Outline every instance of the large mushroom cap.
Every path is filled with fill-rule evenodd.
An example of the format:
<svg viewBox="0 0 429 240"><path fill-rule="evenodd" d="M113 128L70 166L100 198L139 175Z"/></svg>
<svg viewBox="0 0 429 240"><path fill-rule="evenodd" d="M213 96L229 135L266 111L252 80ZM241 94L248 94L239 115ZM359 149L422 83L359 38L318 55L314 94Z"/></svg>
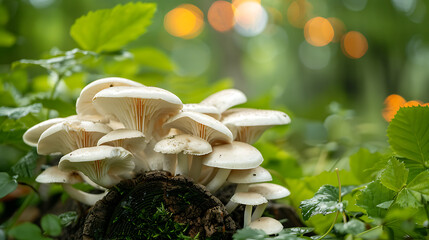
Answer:
<svg viewBox="0 0 429 240"><path fill-rule="evenodd" d="M220 145L213 147L213 152L204 157L203 164L207 166L219 168L232 169L249 169L258 167L263 161L263 158L260 152L254 147L246 143L233 141L231 144Z"/></svg>
<svg viewBox="0 0 429 240"><path fill-rule="evenodd" d="M248 100L247 99L243 92L240 91L236 89L226 89L213 94L201 101L200 104L205 105L213 106L217 108L219 111L221 113L228 109L232 107L246 102Z"/></svg>
<svg viewBox="0 0 429 240"><path fill-rule="evenodd" d="M218 120L219 120L221 116L219 111L216 107L208 105L198 104L184 104L183 107L182 111L189 111L202 113L212 117Z"/></svg>
<svg viewBox="0 0 429 240"><path fill-rule="evenodd" d="M80 171L87 176L94 182L103 187L110 187L120 181L122 176L130 175L130 173L135 167L132 154L128 151L121 147L101 146L91 147L78 149L62 157L58 165L59 169L65 171Z"/></svg>
<svg viewBox="0 0 429 240"><path fill-rule="evenodd" d="M66 154L76 149L86 147L96 146L99 139L113 129L104 124L100 123L96 123L89 121L69 120L65 120L50 127L45 131L41 135L37 146L37 150L39 154L45 155L58 152Z"/></svg>
<svg viewBox="0 0 429 240"><path fill-rule="evenodd" d="M252 192L237 192L239 193L235 193L231 198L230 201L240 204L249 205L254 206L262 204L267 203L267 199L265 198L260 194Z"/></svg>
<svg viewBox="0 0 429 240"><path fill-rule="evenodd" d="M278 220L268 217L261 217L251 222L248 227L252 228L253 229L258 229L263 231L268 235L276 234L283 230L283 226Z"/></svg>
<svg viewBox="0 0 429 240"><path fill-rule="evenodd" d="M165 128L175 128L192 135L197 136L207 141L211 144L222 143L230 143L232 140L232 134L229 129L217 120L211 117L201 113L195 112L181 112L168 120L163 126Z"/></svg>
<svg viewBox="0 0 429 240"><path fill-rule="evenodd" d="M165 154L176 154L181 153L193 155L204 155L212 152L212 148L210 144L206 141L200 137L194 136L187 134L182 134L180 135L176 135L162 140L157 143L154 148L154 151L159 152Z"/></svg>
<svg viewBox="0 0 429 240"><path fill-rule="evenodd" d="M85 87L82 90L78 99L76 103L76 112L80 115L101 115L94 107L92 103L93 98L98 92L102 90L110 87L123 86L145 86L141 84L124 78L112 77L108 77L110 78L105 78L93 81Z"/></svg>
<svg viewBox="0 0 429 240"><path fill-rule="evenodd" d="M232 170L227 180L228 182L240 184L254 183L272 181L272 177L270 173L265 169L259 166L257 167L252 169L242 170Z"/></svg>
<svg viewBox="0 0 429 240"><path fill-rule="evenodd" d="M235 140L240 141L246 142L252 145L260 137L265 130L273 126L279 125L290 124L290 119L288 115L282 112L273 110L247 109L248 108L237 108L228 110L222 114L222 123L226 125L232 132Z"/></svg>
<svg viewBox="0 0 429 240"><path fill-rule="evenodd" d="M43 171L42 173L37 176L36 181L36 182L43 183L59 183L74 184L78 183L83 182L83 180L81 176L76 172L64 172L59 169L58 170L58 166L52 166Z"/></svg>
<svg viewBox="0 0 429 240"><path fill-rule="evenodd" d="M23 137L23 141L28 145L34 147L36 147L40 137L43 132L53 125L64 121L66 119L62 118L54 118L39 123L30 128L24 133Z"/></svg>
<svg viewBox="0 0 429 240"><path fill-rule="evenodd" d="M270 183L260 183L258 184L254 184L250 185L248 191L250 192L254 192L258 193L262 195L267 199L269 200L278 199L286 197L290 195L290 191L284 187L276 184Z"/></svg>
<svg viewBox="0 0 429 240"><path fill-rule="evenodd" d="M147 138L151 138L154 131L160 121L164 121L167 116L176 114L182 107L182 102L176 95L166 90L154 87L146 87L113 87L105 89L97 93L93 98L93 102L98 111L112 118L117 119L124 124L127 129L131 129L138 130L144 133Z"/></svg>

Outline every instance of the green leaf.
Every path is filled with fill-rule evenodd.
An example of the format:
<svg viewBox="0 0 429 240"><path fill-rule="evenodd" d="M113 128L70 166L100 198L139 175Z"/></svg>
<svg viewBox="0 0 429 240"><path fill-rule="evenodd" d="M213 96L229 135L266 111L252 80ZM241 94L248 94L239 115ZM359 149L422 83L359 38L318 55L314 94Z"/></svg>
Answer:
<svg viewBox="0 0 429 240"><path fill-rule="evenodd" d="M295 227L291 228L288 228L283 230L282 232L287 233L288 233L295 235L303 235L307 233L311 233L310 232L314 231L314 228L310 227Z"/></svg>
<svg viewBox="0 0 429 240"><path fill-rule="evenodd" d="M4 29L0 28L0 47L10 47L15 44L16 40L16 38L13 34L8 31Z"/></svg>
<svg viewBox="0 0 429 240"><path fill-rule="evenodd" d="M422 172L427 170L427 168L425 168L425 166L420 163L404 158L399 158L397 159L405 163L405 167L409 169L408 180L409 182Z"/></svg>
<svg viewBox="0 0 429 240"><path fill-rule="evenodd" d="M365 231L365 223L362 222L356 219L352 219L346 223L338 223L334 225L335 230L339 233L343 235L349 234L356 235L364 231Z"/></svg>
<svg viewBox="0 0 429 240"><path fill-rule="evenodd" d="M98 53L104 51L115 51L119 50L128 43L136 39L141 35L146 32L146 28L150 25L153 16L156 10L156 5L152 3L145 3L137 2L135 3L129 3L125 5L118 5L112 9L104 9L93 12L92 11L76 20L71 29L70 33L73 38L83 49L93 51Z"/></svg>
<svg viewBox="0 0 429 240"><path fill-rule="evenodd" d="M421 202L421 194L415 191L411 190L407 188L404 188L404 189L400 191L398 195L395 203L404 208L408 207L413 208L418 208L423 206Z"/></svg>
<svg viewBox="0 0 429 240"><path fill-rule="evenodd" d="M40 104L34 104L29 106L23 107L14 108L6 107L0 107L0 116L5 116L11 119L17 120L31 113L35 113L36 114L40 112L42 108L42 105Z"/></svg>
<svg viewBox="0 0 429 240"><path fill-rule="evenodd" d="M145 48L141 48L130 50L134 57L134 59L137 63L157 70L166 71L171 71L175 68L172 62L166 54L159 50L155 48L149 47L143 47Z"/></svg>
<svg viewBox="0 0 429 240"><path fill-rule="evenodd" d="M429 107L416 106L418 107L404 107L400 109L390 123L387 131L390 144L396 153L402 156L420 163L426 166L429 166Z"/></svg>
<svg viewBox="0 0 429 240"><path fill-rule="evenodd" d="M242 240L255 239L255 240L259 239L263 240L267 236L264 231L255 229L248 228L244 228L239 230L233 235L233 239L236 240Z"/></svg>
<svg viewBox="0 0 429 240"><path fill-rule="evenodd" d="M344 211L346 203L344 201L340 203L338 202L339 196L339 189L331 185L323 185L315 194L313 198L306 200L302 201L300 207L302 210L303 219L308 220L311 216L319 214L323 214L324 215L338 211Z"/></svg>
<svg viewBox="0 0 429 240"><path fill-rule="evenodd" d="M30 151L15 164L11 169L14 174L18 175L20 180L23 179L28 179L33 178L35 174L35 170L37 165L37 161L39 157L35 149L33 149Z"/></svg>
<svg viewBox="0 0 429 240"><path fill-rule="evenodd" d="M58 216L59 217L61 226L65 227L68 226L77 220L78 215L77 212L73 211L71 211L63 213Z"/></svg>
<svg viewBox="0 0 429 240"><path fill-rule="evenodd" d="M371 153L368 149L362 148L359 151L351 156L349 162L351 171L358 180L362 183L366 183L371 181L376 178L380 171L385 168L385 164L387 163L387 159L381 154L377 152Z"/></svg>
<svg viewBox="0 0 429 240"><path fill-rule="evenodd" d="M28 222L26 222L22 224L12 228L8 233L8 235L13 237L18 240L41 240L48 239L50 238L45 238L42 236L40 228L36 225L32 223Z"/></svg>
<svg viewBox="0 0 429 240"><path fill-rule="evenodd" d="M15 177L11 177L8 173L4 172L0 172L0 198L2 198L8 194L12 192L17 188L18 184Z"/></svg>
<svg viewBox="0 0 429 240"><path fill-rule="evenodd" d="M76 114L75 113L75 105L58 98L53 99L43 98L36 98L36 99L31 102L33 102L42 104L44 108L55 110L58 112L60 117L65 117Z"/></svg>
<svg viewBox="0 0 429 240"><path fill-rule="evenodd" d="M61 233L61 228L60 219L58 216L51 214L47 214L43 216L41 220L41 226L44 232L44 234L46 234L50 236L59 236Z"/></svg>
<svg viewBox="0 0 429 240"><path fill-rule="evenodd" d="M398 160L394 158L392 158L388 163L386 168L381 174L380 180L383 185L388 188L396 192L399 192L404 185L406 184L408 176L408 169L406 169L404 163L403 163Z"/></svg>
<svg viewBox="0 0 429 240"><path fill-rule="evenodd" d="M429 170L425 170L427 171L422 172L413 179L407 186L407 188L411 190L416 191L422 194L429 195Z"/></svg>
<svg viewBox="0 0 429 240"><path fill-rule="evenodd" d="M387 201L379 204L376 206L383 209L387 209L393 204L394 200L389 200L391 201Z"/></svg>
<svg viewBox="0 0 429 240"><path fill-rule="evenodd" d="M380 204L391 200L395 197L395 192L385 187L378 181L374 181L369 183L359 196L357 201L357 205L365 209L369 217L374 218L383 218L388 210L376 206Z"/></svg>

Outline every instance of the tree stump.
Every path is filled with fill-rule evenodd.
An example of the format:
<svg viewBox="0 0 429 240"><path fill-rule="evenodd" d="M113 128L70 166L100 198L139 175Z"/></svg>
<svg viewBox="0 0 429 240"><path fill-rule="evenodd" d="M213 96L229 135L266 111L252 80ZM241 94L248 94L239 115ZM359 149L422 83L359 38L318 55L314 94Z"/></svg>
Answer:
<svg viewBox="0 0 429 240"><path fill-rule="evenodd" d="M236 229L235 223L226 211L223 204L200 184L196 184L185 176L171 176L168 172L154 171L139 175L132 179L122 181L109 191L107 195L90 209L86 218L83 229L83 239L179 239L183 236L197 237L201 239L231 239Z"/></svg>

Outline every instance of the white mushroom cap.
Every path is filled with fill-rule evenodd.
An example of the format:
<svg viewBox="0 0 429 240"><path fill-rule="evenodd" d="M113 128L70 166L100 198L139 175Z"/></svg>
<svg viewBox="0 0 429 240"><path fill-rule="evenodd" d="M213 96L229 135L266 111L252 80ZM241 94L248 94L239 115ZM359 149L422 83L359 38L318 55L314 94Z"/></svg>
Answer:
<svg viewBox="0 0 429 240"><path fill-rule="evenodd" d="M176 114L182 107L182 102L176 95L166 90L154 87L146 87L113 87L105 89L99 92L94 96L93 103L99 112L112 118L117 119L124 124L125 128L138 130L144 133L147 139L151 139L161 121L165 121L168 116Z"/></svg>
<svg viewBox="0 0 429 240"><path fill-rule="evenodd" d="M254 183L272 181L272 177L270 173L265 169L259 166L257 167L252 169L242 170L232 170L227 180L227 181L232 183L243 184Z"/></svg>
<svg viewBox="0 0 429 240"><path fill-rule="evenodd" d="M219 111L216 107L208 105L198 104L184 104L183 107L182 111L189 111L202 113L212 117L218 120L220 119L221 115Z"/></svg>
<svg viewBox="0 0 429 240"><path fill-rule="evenodd" d="M209 154L204 158L203 163L204 165L212 167L228 169L249 169L258 167L263 161L263 157L259 151L254 147L246 143L233 141L231 144L218 145L213 147L213 152Z"/></svg>
<svg viewBox="0 0 429 240"><path fill-rule="evenodd" d="M76 103L76 112L80 115L101 115L94 107L92 103L93 98L98 92L102 90L110 87L123 86L145 86L141 84L127 79L115 77L108 77L110 78L105 78L93 81L89 84L83 88L78 99Z"/></svg>
<svg viewBox="0 0 429 240"><path fill-rule="evenodd" d="M241 204L254 206L259 205L265 203L267 203L267 199L260 194L252 192L238 192L233 195L230 200L233 202Z"/></svg>
<svg viewBox="0 0 429 240"><path fill-rule="evenodd" d="M132 154L128 151L121 147L101 146L91 147L78 149L62 157L58 165L59 169L63 171L80 171L88 177L94 182L99 185L108 188L120 182L123 178L127 178L131 176L131 172L135 166Z"/></svg>
<svg viewBox="0 0 429 240"><path fill-rule="evenodd" d="M165 128L176 128L186 133L194 135L199 137L207 141L211 144L222 143L230 143L232 140L232 134L229 129L217 120L211 117L201 113L195 112L181 112L168 120L163 126Z"/></svg>
<svg viewBox="0 0 429 240"><path fill-rule="evenodd" d="M254 192L258 193L262 195L267 199L269 200L278 199L286 197L290 195L290 191L286 188L282 186L276 184L270 183L260 183L258 184L253 184L249 186L249 192Z"/></svg>
<svg viewBox="0 0 429 240"><path fill-rule="evenodd" d="M74 184L78 183L83 182L83 180L79 173L75 172L64 172L59 169L58 170L58 166L53 166L48 168L38 175L36 179L36 182L43 183L59 183Z"/></svg>
<svg viewBox="0 0 429 240"><path fill-rule="evenodd" d="M76 149L86 147L96 146L99 139L113 129L104 124L100 123L96 123L89 121L69 120L65 120L50 127L41 134L37 147L38 153L45 155L58 152L66 154Z"/></svg>
<svg viewBox="0 0 429 240"><path fill-rule="evenodd" d="M54 118L39 123L30 128L24 133L23 137L23 141L28 145L34 147L36 147L40 137L43 132L53 125L57 123L63 122L66 119L62 118Z"/></svg>
<svg viewBox="0 0 429 240"><path fill-rule="evenodd" d="M133 141L139 141L143 140L144 142L145 137L143 133L139 131L135 130L127 129L118 129L110 132L105 135L99 139L97 145L108 145L112 146L123 147L129 144L132 144Z"/></svg>
<svg viewBox="0 0 429 240"><path fill-rule="evenodd" d="M248 100L247 99L243 92L240 91L236 89L226 89L213 94L201 101L200 104L205 105L213 106L217 108L219 111L221 113L228 109L232 107L246 102Z"/></svg>
<svg viewBox="0 0 429 240"><path fill-rule="evenodd" d="M261 217L251 222L248 226L249 227L253 229L258 229L263 231L268 235L276 234L283 230L283 226L278 220L268 217Z"/></svg>
<svg viewBox="0 0 429 240"><path fill-rule="evenodd" d="M235 109L231 109L227 111L222 114L222 123L226 125L232 132L235 140L240 141L246 142L252 145L260 137L265 130L273 126L278 125L290 124L290 119L288 115L282 112L273 110L248 109L246 108L237 108Z"/></svg>
<svg viewBox="0 0 429 240"><path fill-rule="evenodd" d="M202 138L195 136L187 134L183 134L179 135L176 135L162 140L158 142L155 146L154 151L159 152L165 154L176 154L180 153L192 155L204 155L212 152L212 148L210 144Z"/></svg>

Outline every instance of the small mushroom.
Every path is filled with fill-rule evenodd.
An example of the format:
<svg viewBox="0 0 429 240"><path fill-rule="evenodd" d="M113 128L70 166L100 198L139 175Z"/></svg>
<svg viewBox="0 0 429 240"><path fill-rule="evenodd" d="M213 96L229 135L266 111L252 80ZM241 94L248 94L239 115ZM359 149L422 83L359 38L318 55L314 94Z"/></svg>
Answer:
<svg viewBox="0 0 429 240"><path fill-rule="evenodd" d="M99 139L113 129L104 124L100 123L95 123L90 121L70 120L66 120L53 125L43 132L38 141L37 150L39 154L45 155L58 152L65 154L77 149L80 148L96 146Z"/></svg>
<svg viewBox="0 0 429 240"><path fill-rule="evenodd" d="M37 144L42 133L48 129L50 127L55 124L65 121L65 119L63 118L52 118L54 119L49 119L45 121L39 123L30 128L24 133L23 137L23 141L28 145L33 147L37 147Z"/></svg>
<svg viewBox="0 0 429 240"><path fill-rule="evenodd" d="M248 226L249 228L262 230L263 231L268 235L271 235L276 234L282 231L283 229L283 225L277 220L273 218L267 217L262 217L252 221Z"/></svg>
<svg viewBox="0 0 429 240"><path fill-rule="evenodd" d="M248 191L251 192L255 192L260 194L264 196L267 200L271 200L278 199L286 197L290 195L290 191L284 187L276 184L270 183L260 183L258 184L254 184L250 185ZM254 212L252 216L252 221L261 217L267 205L268 204L262 204L257 207Z"/></svg>
<svg viewBox="0 0 429 240"><path fill-rule="evenodd" d="M272 181L272 177L270 173L265 169L259 166L253 169L241 170L232 170L227 180L227 182L238 184L235 192L247 192L250 184L264 182ZM238 205L230 200L226 206L227 212L233 212Z"/></svg>
<svg viewBox="0 0 429 240"><path fill-rule="evenodd" d="M93 97L100 91L107 88L111 87L122 86L128 86L139 87L145 85L123 78L114 77L105 78L96 80L92 82L83 88L81 92L79 97L76 102L76 111L80 116L87 115L100 115L96 108L92 104Z"/></svg>
<svg viewBox="0 0 429 240"><path fill-rule="evenodd" d="M252 210L252 206L254 206L262 204L267 203L267 199L266 199L261 195L257 193L249 192L238 192L233 195L230 200L238 204L242 204L246 205L244 213L244 222L243 227L247 227L250 224L251 220Z"/></svg>
<svg viewBox="0 0 429 240"><path fill-rule="evenodd" d="M107 194L107 190L103 193L97 194L93 194L84 192L73 187L72 185L78 183L83 182L83 180L79 174L79 173L73 171L67 172L60 171L56 165L52 167L48 168L40 174L38 176L36 179L36 182L43 183L56 183L61 184L64 190L68 193L70 197L78 201L91 206L95 204L99 200L103 198Z"/></svg>
<svg viewBox="0 0 429 240"><path fill-rule="evenodd" d="M182 111L186 111L197 112L205 114L214 118L217 120L219 120L221 116L219 111L216 107L208 105L198 104L184 104L182 110Z"/></svg>
<svg viewBox="0 0 429 240"><path fill-rule="evenodd" d="M214 193L224 184L230 173L232 169L249 169L258 167L263 161L263 158L260 152L254 147L246 143L238 142L233 142L230 144L219 145L213 147L213 152L207 155L203 159L203 165L211 167L218 168L217 172L215 176L206 186L206 187L210 192Z"/></svg>
<svg viewBox="0 0 429 240"><path fill-rule="evenodd" d="M204 100L200 102L200 104L205 105L213 106L217 108L221 114L222 113L232 107L246 102L248 100L247 99L243 92L240 91L236 89L227 89L215 93L204 99Z"/></svg>
<svg viewBox="0 0 429 240"><path fill-rule="evenodd" d="M118 183L122 180L132 178L132 171L135 166L132 154L128 151L121 147L101 146L91 147L78 149L62 157L58 165L58 168L63 171L80 171L97 184L103 187L108 188Z"/></svg>
<svg viewBox="0 0 429 240"><path fill-rule="evenodd" d="M232 134L229 129L217 120L211 117L201 113L195 112L182 112L170 118L163 126L165 128L175 128L180 130L185 133L194 135L199 137L207 141L212 145L220 143L230 143L232 140Z"/></svg>
<svg viewBox="0 0 429 240"><path fill-rule="evenodd" d="M264 131L269 128L273 126L286 124L290 123L290 119L287 114L279 111L269 110L239 108L228 110L222 114L222 123L226 125L230 129L234 136L234 140L252 144L257 141Z"/></svg>

